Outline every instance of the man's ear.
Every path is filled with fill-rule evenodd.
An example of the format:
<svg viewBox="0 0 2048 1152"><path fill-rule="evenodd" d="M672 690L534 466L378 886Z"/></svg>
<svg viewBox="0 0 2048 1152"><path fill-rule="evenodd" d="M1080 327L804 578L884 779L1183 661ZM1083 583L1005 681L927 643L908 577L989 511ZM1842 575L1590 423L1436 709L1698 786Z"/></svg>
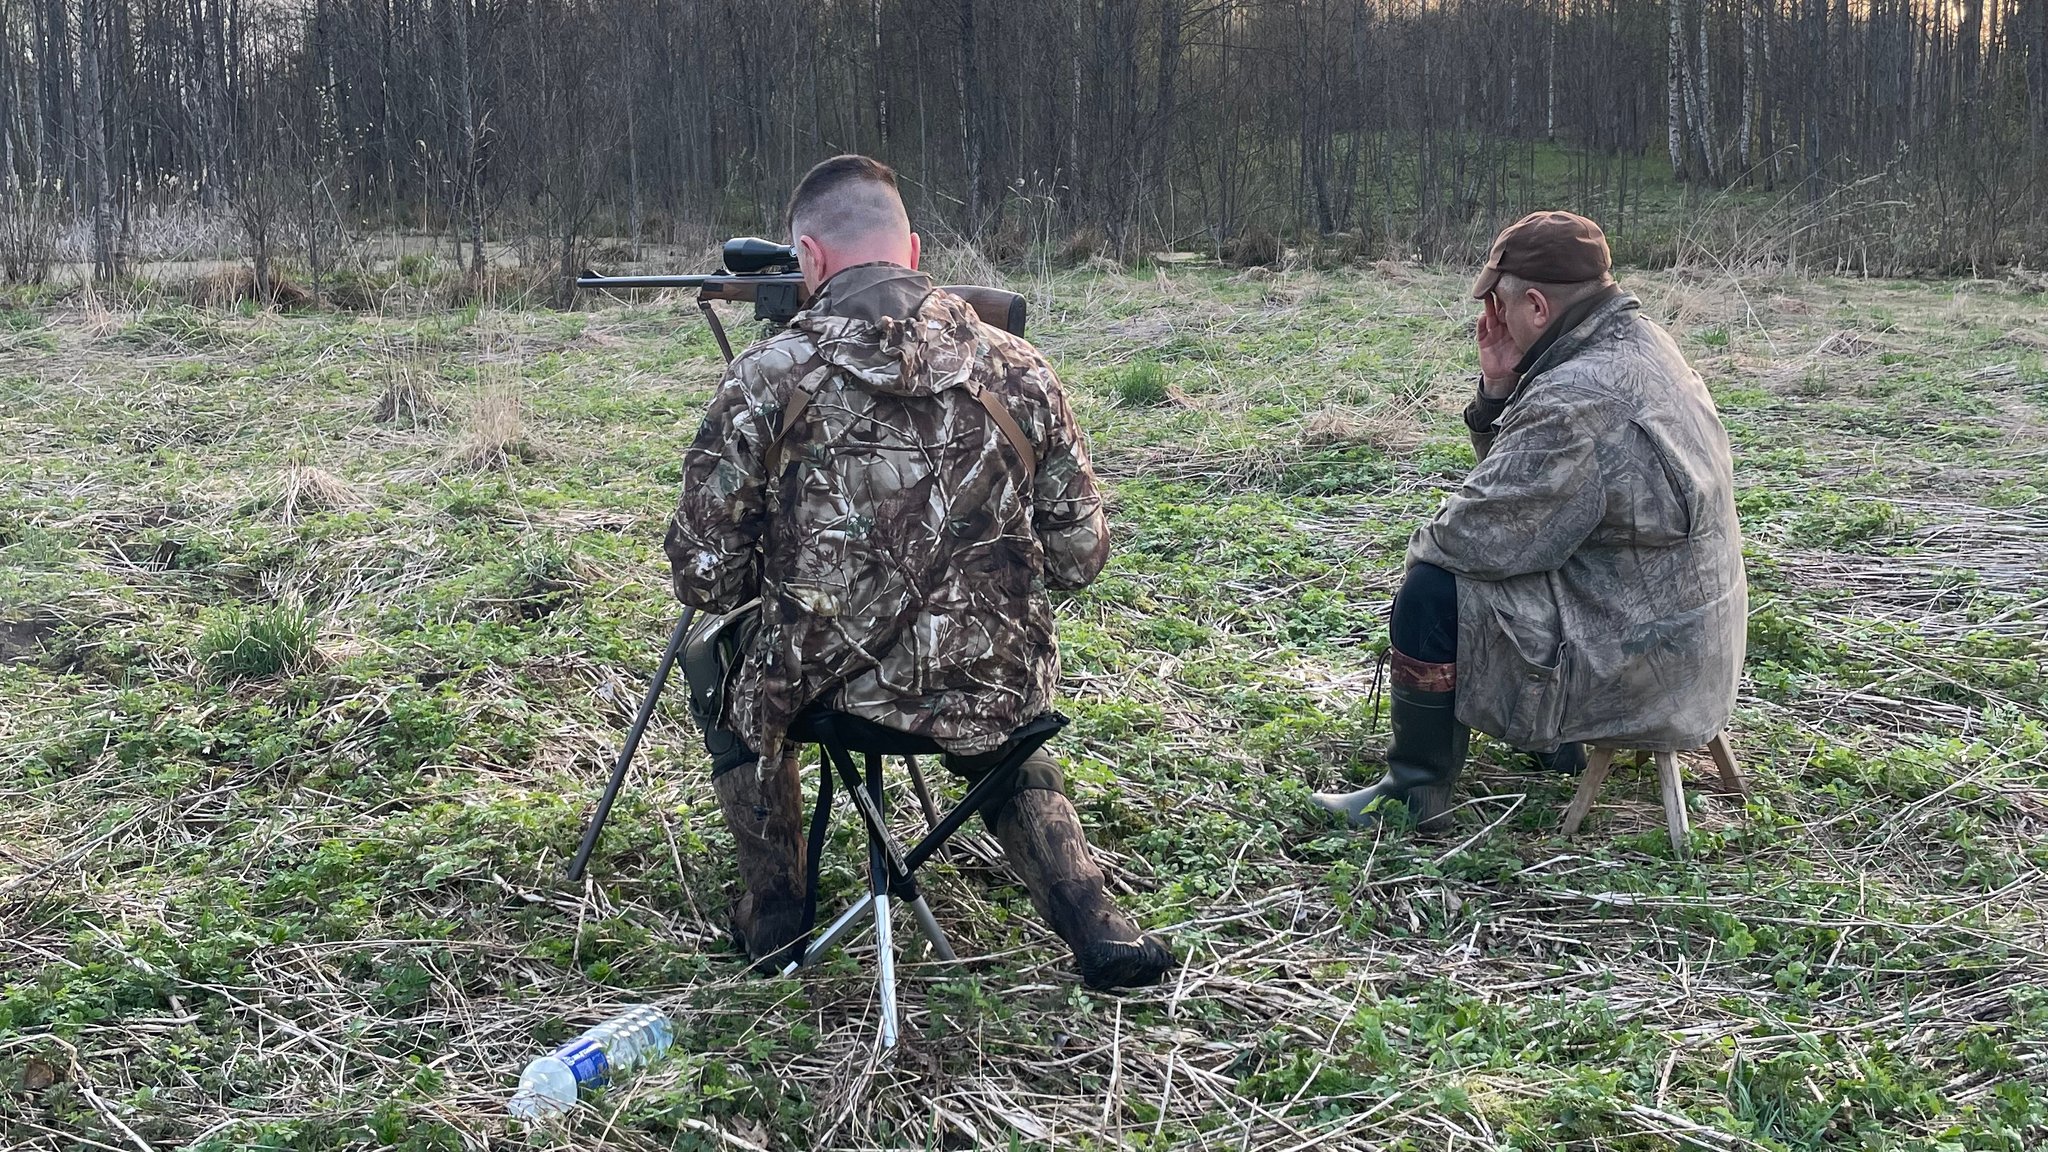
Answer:
<svg viewBox="0 0 2048 1152"><path fill-rule="evenodd" d="M1535 317L1537 330L1541 331L1547 328L1554 316L1552 305L1544 293L1534 288L1527 288L1525 298L1529 304Z"/></svg>
<svg viewBox="0 0 2048 1152"><path fill-rule="evenodd" d="M806 234L798 236L795 245L798 251L799 267L806 280L806 288L814 293L824 281L827 261L821 246L814 238Z"/></svg>
<svg viewBox="0 0 2048 1152"><path fill-rule="evenodd" d="M921 237L913 231L909 237L909 249L910 257L908 267L912 270L918 270L921 253Z"/></svg>

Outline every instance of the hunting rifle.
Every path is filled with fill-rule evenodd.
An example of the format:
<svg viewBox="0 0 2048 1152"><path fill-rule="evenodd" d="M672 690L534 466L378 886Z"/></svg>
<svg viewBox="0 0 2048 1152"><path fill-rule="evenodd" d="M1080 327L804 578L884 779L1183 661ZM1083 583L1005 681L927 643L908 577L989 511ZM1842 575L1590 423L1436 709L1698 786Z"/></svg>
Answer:
<svg viewBox="0 0 2048 1152"><path fill-rule="evenodd" d="M753 302L755 319L785 325L808 304L809 294L799 269L796 248L755 237L729 239L722 247L723 272L698 275L650 275L606 276L587 270L574 281L579 288L606 290L660 289L696 289L699 305L727 361L733 358L732 348L711 305L712 301ZM1021 337L1026 323L1026 302L1021 295L1000 289L976 286L946 286L940 289L968 301L983 322Z"/></svg>
<svg viewBox="0 0 2048 1152"><path fill-rule="evenodd" d="M799 269L796 248L753 237L729 239L722 247L723 272L700 275L606 276L587 270L574 281L579 288L607 290L660 289L696 289L699 306L727 362L735 356L721 322L712 307L712 301L753 302L755 319L784 325L808 304L809 294ZM612 773L566 876L572 883L580 881L651 716L688 635L695 613L694 607L685 607L659 662L617 758ZM940 289L963 299L972 306L983 323L1022 336L1026 325L1026 302L1021 295L1000 289L976 286L946 286ZM922 777L913 778L928 819L936 820Z"/></svg>

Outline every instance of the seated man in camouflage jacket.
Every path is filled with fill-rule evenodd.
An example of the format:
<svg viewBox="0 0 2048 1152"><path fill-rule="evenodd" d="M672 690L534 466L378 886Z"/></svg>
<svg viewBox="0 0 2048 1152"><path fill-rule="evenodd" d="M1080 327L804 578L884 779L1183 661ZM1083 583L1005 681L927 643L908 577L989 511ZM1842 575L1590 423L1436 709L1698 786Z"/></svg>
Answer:
<svg viewBox="0 0 2048 1152"><path fill-rule="evenodd" d="M1534 213L1501 233L1471 294L1486 303L1477 330L1482 370L1481 391L1465 412L1478 462L1461 487L1409 541L1407 573L1392 610L1391 741L1384 778L1362 790L1315 797L1325 807L1367 825L1382 800L1400 800L1425 831L1448 825L1451 789L1464 763L1469 727L1535 754L1540 764L1573 773L1584 764L1584 741L1661 751L1701 747L1722 730L1732 709L1746 641L1746 591L1728 440L1708 391L1669 337L1611 278L1608 245L1596 223L1565 212Z"/></svg>
<svg viewBox="0 0 2048 1152"><path fill-rule="evenodd" d="M1094 579L1108 556L1107 524L1083 439L1049 363L1026 341L982 323L970 306L915 270L919 252L890 169L862 156L840 156L813 167L794 192L788 214L812 302L784 331L749 348L732 363L685 458L683 494L665 542L679 599L722 613L761 599L760 627L739 665L722 738L745 746L717 758L712 782L734 836L743 888L733 922L751 959L775 958L800 930L804 861L796 751L785 738L813 705L934 740L957 771L1051 710L1060 674L1048 588L1077 589ZM1095 988L1154 983L1174 964L1161 939L1141 932L1111 903L1054 761L1040 750L1026 763L1018 791L982 811L1040 912L1074 952L1084 981Z"/></svg>

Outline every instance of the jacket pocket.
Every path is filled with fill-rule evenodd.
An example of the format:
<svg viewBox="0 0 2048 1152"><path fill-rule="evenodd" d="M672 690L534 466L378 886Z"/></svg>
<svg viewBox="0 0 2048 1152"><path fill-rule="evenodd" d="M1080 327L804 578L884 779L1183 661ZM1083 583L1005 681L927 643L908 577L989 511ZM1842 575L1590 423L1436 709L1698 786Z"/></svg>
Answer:
<svg viewBox="0 0 2048 1152"><path fill-rule="evenodd" d="M1496 607L1493 612L1496 633L1491 642L1485 681L1497 695L1489 711L1498 730L1474 724L1511 745L1524 750L1549 750L1557 745L1566 707L1568 670L1573 653L1572 643L1532 634L1526 623Z"/></svg>

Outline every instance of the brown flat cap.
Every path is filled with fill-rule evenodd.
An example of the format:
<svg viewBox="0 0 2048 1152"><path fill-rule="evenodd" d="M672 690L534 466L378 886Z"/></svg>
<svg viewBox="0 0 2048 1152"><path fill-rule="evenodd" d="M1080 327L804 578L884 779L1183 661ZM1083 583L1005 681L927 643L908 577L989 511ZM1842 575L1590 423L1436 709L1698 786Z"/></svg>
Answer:
<svg viewBox="0 0 2048 1152"><path fill-rule="evenodd" d="M1504 273L1539 283L1569 284L1601 279L1611 270L1611 254L1602 229L1592 220L1566 211L1534 212L1500 232L1493 244L1487 263L1474 283L1472 298L1485 298Z"/></svg>

